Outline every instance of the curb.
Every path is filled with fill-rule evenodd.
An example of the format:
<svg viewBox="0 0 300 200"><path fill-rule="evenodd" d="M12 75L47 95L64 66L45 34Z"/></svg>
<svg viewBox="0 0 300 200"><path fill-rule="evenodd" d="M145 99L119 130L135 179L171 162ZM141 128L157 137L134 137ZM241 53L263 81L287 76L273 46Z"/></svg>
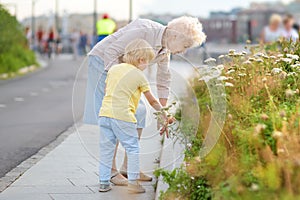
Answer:
<svg viewBox="0 0 300 200"><path fill-rule="evenodd" d="M75 131L77 127L83 125L80 123L76 123L71 126L63 131L52 141L47 145L46 146L41 148L38 152L22 162L16 167L7 173L1 178L0 179L0 193L4 191L7 188L21 176L29 169L33 166L55 148L62 143L65 139L66 138Z"/></svg>
<svg viewBox="0 0 300 200"><path fill-rule="evenodd" d="M39 58L37 58L37 62L41 65L40 66L36 68L36 69L32 71L21 75L17 75L14 77L7 79L0 79L0 85L4 84L8 84L8 83L20 80L26 78L28 78L45 70L46 68L47 70L50 63L50 61L48 61L48 62Z"/></svg>
<svg viewBox="0 0 300 200"><path fill-rule="evenodd" d="M163 144L162 147L161 151L159 168L162 168L166 170L173 170L173 169L178 167L182 164L184 157L183 150L184 152L184 146L176 141L175 145L172 140L167 138L164 136ZM164 192L168 189L168 184L164 183L162 179L162 176L161 176L157 178L157 185L155 193L155 200L159 200L159 198L161 191Z"/></svg>

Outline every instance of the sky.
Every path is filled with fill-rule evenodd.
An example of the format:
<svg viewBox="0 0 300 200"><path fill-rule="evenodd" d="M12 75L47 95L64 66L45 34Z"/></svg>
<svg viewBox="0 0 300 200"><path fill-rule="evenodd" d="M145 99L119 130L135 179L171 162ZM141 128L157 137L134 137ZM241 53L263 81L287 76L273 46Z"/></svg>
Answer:
<svg viewBox="0 0 300 200"><path fill-rule="evenodd" d="M176 14L187 14L196 16L207 17L210 11L228 11L234 7L247 7L252 2L272 2L281 1L286 3L292 0L132 0L133 4L133 18L137 18L139 14L150 13L161 14L165 13ZM129 17L129 0L97 0L98 4L97 9L99 13L105 12L110 14L110 16L118 20L127 20ZM94 0L57 0L59 13L61 15L65 10L69 13L89 13L93 12ZM13 5L17 6L17 18L20 20L31 16L31 4L32 0L0 0L0 4L5 4L12 14L16 13ZM36 6L35 10L36 16L44 14L48 14L55 11L55 0L36 0Z"/></svg>

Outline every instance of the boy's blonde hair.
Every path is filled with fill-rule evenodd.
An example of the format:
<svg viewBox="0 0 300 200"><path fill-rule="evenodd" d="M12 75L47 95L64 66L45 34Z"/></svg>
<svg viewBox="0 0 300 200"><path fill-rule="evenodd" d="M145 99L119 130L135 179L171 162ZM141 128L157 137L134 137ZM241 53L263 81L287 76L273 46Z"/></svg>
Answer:
<svg viewBox="0 0 300 200"><path fill-rule="evenodd" d="M139 59L144 59L148 62L152 61L154 59L155 55L154 51L152 47L149 43L142 39L135 39L127 45L125 49L125 53L123 59L124 62L127 63L137 66L139 65Z"/></svg>

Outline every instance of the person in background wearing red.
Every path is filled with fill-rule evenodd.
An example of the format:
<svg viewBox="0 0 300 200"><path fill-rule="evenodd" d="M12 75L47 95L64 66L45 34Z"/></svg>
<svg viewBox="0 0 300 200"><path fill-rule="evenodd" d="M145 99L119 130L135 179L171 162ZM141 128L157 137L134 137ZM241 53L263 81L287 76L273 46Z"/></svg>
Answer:
<svg viewBox="0 0 300 200"><path fill-rule="evenodd" d="M102 40L106 37L114 32L116 28L116 23L111 19L110 19L108 14L104 14L101 20L97 21L96 28L97 28L98 42Z"/></svg>
<svg viewBox="0 0 300 200"><path fill-rule="evenodd" d="M36 36L38 44L38 52L41 53L43 52L43 46L42 42L44 33L42 26L39 26L38 30L36 34Z"/></svg>

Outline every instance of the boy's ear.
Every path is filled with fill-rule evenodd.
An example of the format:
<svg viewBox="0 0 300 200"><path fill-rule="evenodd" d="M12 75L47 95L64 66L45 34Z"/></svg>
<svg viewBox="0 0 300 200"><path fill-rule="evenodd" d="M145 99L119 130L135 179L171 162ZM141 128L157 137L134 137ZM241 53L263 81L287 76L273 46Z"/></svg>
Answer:
<svg viewBox="0 0 300 200"><path fill-rule="evenodd" d="M145 58L139 58L138 60L140 64L146 63L145 62Z"/></svg>

